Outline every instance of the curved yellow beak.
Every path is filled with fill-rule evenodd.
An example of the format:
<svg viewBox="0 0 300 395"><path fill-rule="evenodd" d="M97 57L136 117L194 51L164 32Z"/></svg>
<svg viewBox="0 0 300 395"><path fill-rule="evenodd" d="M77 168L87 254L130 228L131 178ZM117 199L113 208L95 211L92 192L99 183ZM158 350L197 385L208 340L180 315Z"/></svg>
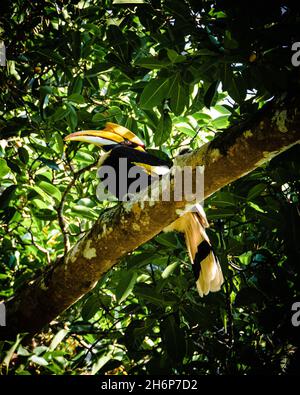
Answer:
<svg viewBox="0 0 300 395"><path fill-rule="evenodd" d="M107 145L122 144L127 145L134 144L136 149L144 150L144 143L132 132L126 128L120 125L109 122L107 122L103 130L90 130L80 131L73 133L69 135L64 138L65 141L77 141L89 143L96 145L101 147Z"/></svg>

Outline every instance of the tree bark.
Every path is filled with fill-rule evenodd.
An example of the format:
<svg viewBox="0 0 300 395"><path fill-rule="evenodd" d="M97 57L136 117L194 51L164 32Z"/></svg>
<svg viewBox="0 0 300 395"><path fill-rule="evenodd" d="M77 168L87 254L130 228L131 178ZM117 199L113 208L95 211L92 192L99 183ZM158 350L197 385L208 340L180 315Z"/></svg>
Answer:
<svg viewBox="0 0 300 395"><path fill-rule="evenodd" d="M0 327L0 337L10 338L21 332L36 333L95 286L98 280L124 256L155 236L164 228L176 219L180 211L188 209L193 202L181 201L158 201L154 203L136 201L132 203L124 203L102 213L91 229L69 252L65 257L51 267L37 279L31 282L10 300L6 302L6 327ZM205 179L204 190L204 199L228 184L250 172L300 141L300 99L294 98L271 104L248 125L230 128L216 138L190 154L180 156L177 162L178 166L192 166L194 172L198 165L203 167Z"/></svg>

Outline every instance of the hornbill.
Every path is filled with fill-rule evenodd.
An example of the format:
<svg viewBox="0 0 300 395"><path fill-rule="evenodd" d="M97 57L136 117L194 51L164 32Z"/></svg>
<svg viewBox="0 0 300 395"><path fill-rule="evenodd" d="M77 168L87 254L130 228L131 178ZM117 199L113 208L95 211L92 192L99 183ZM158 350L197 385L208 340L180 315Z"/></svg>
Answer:
<svg viewBox="0 0 300 395"><path fill-rule="evenodd" d="M119 161L126 158L126 175L132 167L137 166L142 169L141 173L144 177L142 189L147 187L153 179L153 175L159 176L169 170L170 166L168 162L150 154L146 150L144 144L133 132L122 126L107 121L104 130L90 130L75 132L65 137L65 141L76 141L90 143L100 147L106 152L100 157L99 166L110 166L115 170L117 177L117 183L110 190L119 200L123 200L127 193L127 189L125 190L119 187L119 180L120 172ZM224 280L223 279L222 271L217 257L214 252L209 239L205 230L209 225L204 211L201 205L197 204L192 211L185 213L163 230L166 232L176 231L184 234L187 248L195 276L197 289L201 297L211 292L219 291ZM126 185L130 186L132 179L127 176Z"/></svg>

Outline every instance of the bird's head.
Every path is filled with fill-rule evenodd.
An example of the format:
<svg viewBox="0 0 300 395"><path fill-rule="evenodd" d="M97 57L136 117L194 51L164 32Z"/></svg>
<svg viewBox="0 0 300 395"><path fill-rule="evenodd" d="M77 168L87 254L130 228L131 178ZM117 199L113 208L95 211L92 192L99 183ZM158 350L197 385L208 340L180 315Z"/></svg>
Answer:
<svg viewBox="0 0 300 395"><path fill-rule="evenodd" d="M104 149L111 149L115 145L122 145L127 146L144 152L144 143L132 132L126 128L120 125L111 122L107 122L104 129L100 130L91 130L79 131L71 134L65 137L64 141L75 141L84 142L96 145Z"/></svg>

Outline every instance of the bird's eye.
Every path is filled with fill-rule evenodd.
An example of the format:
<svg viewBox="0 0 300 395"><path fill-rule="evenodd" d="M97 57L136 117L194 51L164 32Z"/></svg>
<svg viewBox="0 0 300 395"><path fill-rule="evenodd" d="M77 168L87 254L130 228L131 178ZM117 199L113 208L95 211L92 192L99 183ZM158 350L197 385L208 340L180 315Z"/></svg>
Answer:
<svg viewBox="0 0 300 395"><path fill-rule="evenodd" d="M131 146L134 144L130 141L126 139L124 141L124 145Z"/></svg>

